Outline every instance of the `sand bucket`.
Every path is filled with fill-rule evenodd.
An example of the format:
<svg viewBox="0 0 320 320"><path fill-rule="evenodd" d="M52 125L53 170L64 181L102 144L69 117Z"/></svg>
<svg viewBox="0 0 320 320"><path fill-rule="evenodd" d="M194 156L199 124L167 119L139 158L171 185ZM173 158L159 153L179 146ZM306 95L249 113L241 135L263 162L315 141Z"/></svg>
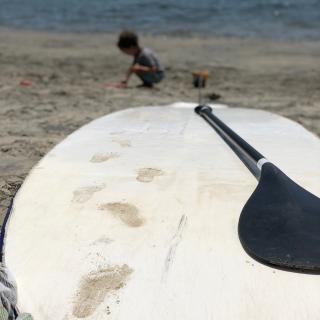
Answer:
<svg viewBox="0 0 320 320"><path fill-rule="evenodd" d="M206 71L194 71L196 72L192 72L193 80L193 86L197 88L204 88L208 79L209 73Z"/></svg>

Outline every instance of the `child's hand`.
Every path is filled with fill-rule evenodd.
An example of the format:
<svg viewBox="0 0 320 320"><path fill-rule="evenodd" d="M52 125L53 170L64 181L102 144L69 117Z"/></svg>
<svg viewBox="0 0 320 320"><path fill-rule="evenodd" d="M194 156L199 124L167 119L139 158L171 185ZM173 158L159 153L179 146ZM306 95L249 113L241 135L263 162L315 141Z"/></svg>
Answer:
<svg viewBox="0 0 320 320"><path fill-rule="evenodd" d="M118 82L119 88L126 88L127 86L127 81L126 80L122 80L119 84Z"/></svg>

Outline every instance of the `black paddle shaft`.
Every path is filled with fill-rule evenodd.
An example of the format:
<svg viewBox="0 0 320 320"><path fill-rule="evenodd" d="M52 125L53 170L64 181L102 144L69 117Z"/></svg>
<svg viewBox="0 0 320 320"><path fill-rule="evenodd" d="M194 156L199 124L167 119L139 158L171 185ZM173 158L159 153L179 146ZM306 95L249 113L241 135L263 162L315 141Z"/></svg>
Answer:
<svg viewBox="0 0 320 320"><path fill-rule="evenodd" d="M218 128L251 157L256 163L265 157L261 154L243 139L237 134L218 118L212 113L212 108L208 106L204 105L201 105L195 108L195 112L201 116L211 125Z"/></svg>

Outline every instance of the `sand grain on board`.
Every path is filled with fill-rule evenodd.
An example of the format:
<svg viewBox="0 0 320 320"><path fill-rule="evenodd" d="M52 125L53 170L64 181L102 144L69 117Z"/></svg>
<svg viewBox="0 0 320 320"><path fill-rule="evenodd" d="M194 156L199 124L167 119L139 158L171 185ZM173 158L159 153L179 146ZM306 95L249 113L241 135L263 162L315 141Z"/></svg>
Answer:
<svg viewBox="0 0 320 320"><path fill-rule="evenodd" d="M155 177L158 177L163 175L164 174L162 170L154 168L142 168L138 170L138 173L136 179L141 182L148 183L153 181Z"/></svg>
<svg viewBox="0 0 320 320"><path fill-rule="evenodd" d="M98 153L94 155L93 155L90 161L90 162L95 163L99 163L107 161L111 159L114 159L119 157L120 155L118 153L114 153L111 152L111 153L102 154L104 153Z"/></svg>

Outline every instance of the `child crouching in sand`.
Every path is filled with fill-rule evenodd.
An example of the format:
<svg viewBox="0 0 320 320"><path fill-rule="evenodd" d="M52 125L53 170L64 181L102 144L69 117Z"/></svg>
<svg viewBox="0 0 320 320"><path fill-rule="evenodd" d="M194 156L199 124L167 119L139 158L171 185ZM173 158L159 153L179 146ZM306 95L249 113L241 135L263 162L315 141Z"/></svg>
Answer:
<svg viewBox="0 0 320 320"><path fill-rule="evenodd" d="M138 37L137 34L131 31L123 31L120 35L117 43L118 47L122 52L126 54L134 57L133 62L131 66L127 72L125 79L121 83L123 87L126 87L130 77L132 74L136 74L142 81L142 86L151 88L154 84L158 83L163 79L164 75L164 70L155 54L148 48L144 48L139 45Z"/></svg>

